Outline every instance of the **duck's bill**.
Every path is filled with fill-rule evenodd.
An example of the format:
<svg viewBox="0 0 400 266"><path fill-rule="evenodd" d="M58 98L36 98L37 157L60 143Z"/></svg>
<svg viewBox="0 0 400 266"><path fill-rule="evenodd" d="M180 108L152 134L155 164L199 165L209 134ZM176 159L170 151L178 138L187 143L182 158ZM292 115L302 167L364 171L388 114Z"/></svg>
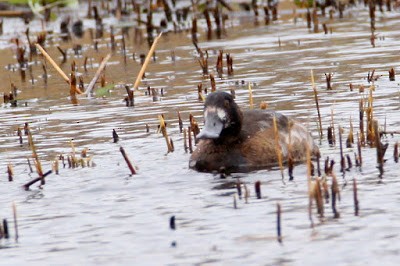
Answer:
<svg viewBox="0 0 400 266"><path fill-rule="evenodd" d="M216 139L220 137L220 134L224 127L224 125L217 115L208 115L205 120L206 120L204 127L196 137L198 139Z"/></svg>

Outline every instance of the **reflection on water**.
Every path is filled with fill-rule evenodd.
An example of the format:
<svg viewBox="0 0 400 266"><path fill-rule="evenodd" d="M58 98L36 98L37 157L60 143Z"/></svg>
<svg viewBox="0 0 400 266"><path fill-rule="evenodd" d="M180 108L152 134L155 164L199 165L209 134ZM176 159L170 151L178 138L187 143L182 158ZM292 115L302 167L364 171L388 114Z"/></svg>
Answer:
<svg viewBox="0 0 400 266"><path fill-rule="evenodd" d="M392 157L398 134L383 136L383 143L389 143L382 181L376 168L376 150L362 147L364 165L360 168L352 167L342 175L339 171L339 144L329 147L325 136L320 145L323 158L328 156L336 161L335 168L341 189L340 218L334 220L329 203L325 204L325 219L313 216L315 227L309 228L306 166L300 165L294 169L295 182L282 183L278 168L239 175L250 191L248 203L241 199L236 200L238 209L233 208L234 185L226 190L213 189L236 179L219 180L219 175L197 173L188 169L189 154L184 152L183 136L179 131L177 111L181 113L185 127L189 126L189 114L193 114L202 125L202 104L197 95L197 83L210 88L209 80L203 77L189 33L165 34L157 49L157 61L150 64L139 93L135 93L135 107L127 108L122 100L125 95L123 86L115 87L105 98L80 99L79 106L70 105L69 88L52 68L47 68L50 75L46 86L42 77L43 58L37 57L31 68L35 83L20 81L19 73L2 68L0 74L5 82L3 89L6 93L9 79L20 89L19 103L28 102L15 108L3 105L0 110L0 168L3 173L0 197L0 217L7 217L13 228L11 205L13 201L17 204L21 238L17 244L10 240L0 240L0 247L13 247L1 250L3 262L10 265L23 263L76 264L127 264L150 265L157 261L175 265L200 264L240 264L253 265L266 264L281 265L326 263L356 265L391 263L399 256L399 246L393 239L399 236L399 188L397 166ZM242 108L249 108L247 83L252 81L255 106L264 101L272 108L305 122L317 139L317 117L310 81L310 70L314 69L319 95L324 134L333 120L335 127L342 126L346 138L352 121L354 128L358 129L358 100L368 95L367 73L374 69L379 78L374 84L374 116L387 131L398 131L400 119L397 115L400 101L398 82L389 82L387 71L397 63L400 32L397 28L400 20L398 12L377 13L377 31L382 38L376 40L376 48L370 48L368 10L360 6L349 10L344 20L328 21L334 32L329 35L309 33L302 19L295 26L291 20L281 20L269 26L255 26L239 17L233 17L233 22L241 26L227 29L227 38L207 42L201 38L199 45L209 51L210 70L214 72L218 49L231 53L234 59L234 76L216 80L218 89L235 92L237 101ZM46 172L51 168L52 160L61 154L72 154L71 139L78 155L86 147L96 166L71 169L60 164L60 173L48 175L43 189L34 184L28 192L20 187L37 175L30 172L26 158L32 155L25 135L21 146L16 131L29 121L37 151ZM113 54L106 72L107 82L118 84L132 84L140 67L137 55L147 51L146 44L135 46L131 38L127 43L128 55L136 54L136 60L131 55L124 65L122 53ZM92 42L87 31L84 37L84 54L90 58L87 73L83 68L84 57L68 52L69 60L75 60L85 83L89 83L100 61L109 51L107 37L99 41L99 53L92 50ZM158 114L163 114L168 124L168 132L175 144L175 152L168 154L164 139L157 131ZM282 246L276 240L276 202L282 205ZM124 147L132 161L138 168L138 174L132 177L119 151L120 146ZM360 216L354 216L352 178L357 178ZM9 48L1 51L1 64L5 66L16 63ZM165 91L158 101L145 94L147 86ZM14 166L14 181L8 184L5 173L9 162ZM257 200L254 191L254 182L262 180L262 199ZM325 73L333 73L333 91L326 91ZM176 217L177 230L173 231L167 227L171 215ZM57 48L49 46L47 51L61 62ZM120 141L116 145L112 139L113 128L119 133ZM355 148L344 148L344 153L354 158ZM70 66L65 63L62 67L68 74ZM71 47L71 43L60 43L64 48ZM361 85L366 88L364 93L358 92Z"/></svg>

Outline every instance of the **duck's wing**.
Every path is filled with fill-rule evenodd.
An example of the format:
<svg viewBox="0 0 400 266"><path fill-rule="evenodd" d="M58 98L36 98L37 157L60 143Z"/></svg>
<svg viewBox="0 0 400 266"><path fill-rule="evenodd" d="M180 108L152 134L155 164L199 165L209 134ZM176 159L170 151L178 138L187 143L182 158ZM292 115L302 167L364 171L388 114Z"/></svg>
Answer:
<svg viewBox="0 0 400 266"><path fill-rule="evenodd" d="M273 127L273 120L275 116L279 132L284 133L288 133L290 125L293 121L286 116L277 112L269 110L249 110L244 112L243 119L242 130L244 135L248 137L253 135L260 131L267 130Z"/></svg>

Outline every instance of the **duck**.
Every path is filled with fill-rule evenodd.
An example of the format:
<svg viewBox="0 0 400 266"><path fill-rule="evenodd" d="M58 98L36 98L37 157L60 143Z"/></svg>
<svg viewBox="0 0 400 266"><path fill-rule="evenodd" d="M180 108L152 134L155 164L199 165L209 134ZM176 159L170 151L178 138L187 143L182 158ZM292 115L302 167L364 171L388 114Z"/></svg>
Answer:
<svg viewBox="0 0 400 266"><path fill-rule="evenodd" d="M319 154L319 150L311 134L303 124L281 113L271 110L254 109L242 111L229 93L221 91L209 93L204 104L204 126L196 136L197 145L190 157L189 167L200 172L217 172L222 173L245 172L269 168L278 165L277 140L283 161L286 164L290 156L294 163L300 163L306 161L308 150L313 158ZM277 130L274 129L274 119L276 122Z"/></svg>

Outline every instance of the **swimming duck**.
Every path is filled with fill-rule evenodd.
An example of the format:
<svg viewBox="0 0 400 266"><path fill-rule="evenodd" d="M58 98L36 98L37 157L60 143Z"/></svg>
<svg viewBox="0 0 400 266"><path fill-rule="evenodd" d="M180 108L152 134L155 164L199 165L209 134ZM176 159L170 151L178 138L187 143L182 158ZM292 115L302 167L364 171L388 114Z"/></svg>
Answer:
<svg viewBox="0 0 400 266"><path fill-rule="evenodd" d="M319 151L306 127L294 120L282 114L269 110L250 110L242 112L230 94L218 91L209 94L205 102L204 111L204 127L196 137L198 141L196 150L191 155L189 164L190 168L203 172L223 171L226 172L246 172L259 169L267 168L278 164L278 156L276 150L276 143L273 120L275 116L279 138L279 144L284 162L286 162L290 153L294 162L301 162L306 160L307 145L312 155L317 155ZM288 144L290 139L291 145Z"/></svg>

